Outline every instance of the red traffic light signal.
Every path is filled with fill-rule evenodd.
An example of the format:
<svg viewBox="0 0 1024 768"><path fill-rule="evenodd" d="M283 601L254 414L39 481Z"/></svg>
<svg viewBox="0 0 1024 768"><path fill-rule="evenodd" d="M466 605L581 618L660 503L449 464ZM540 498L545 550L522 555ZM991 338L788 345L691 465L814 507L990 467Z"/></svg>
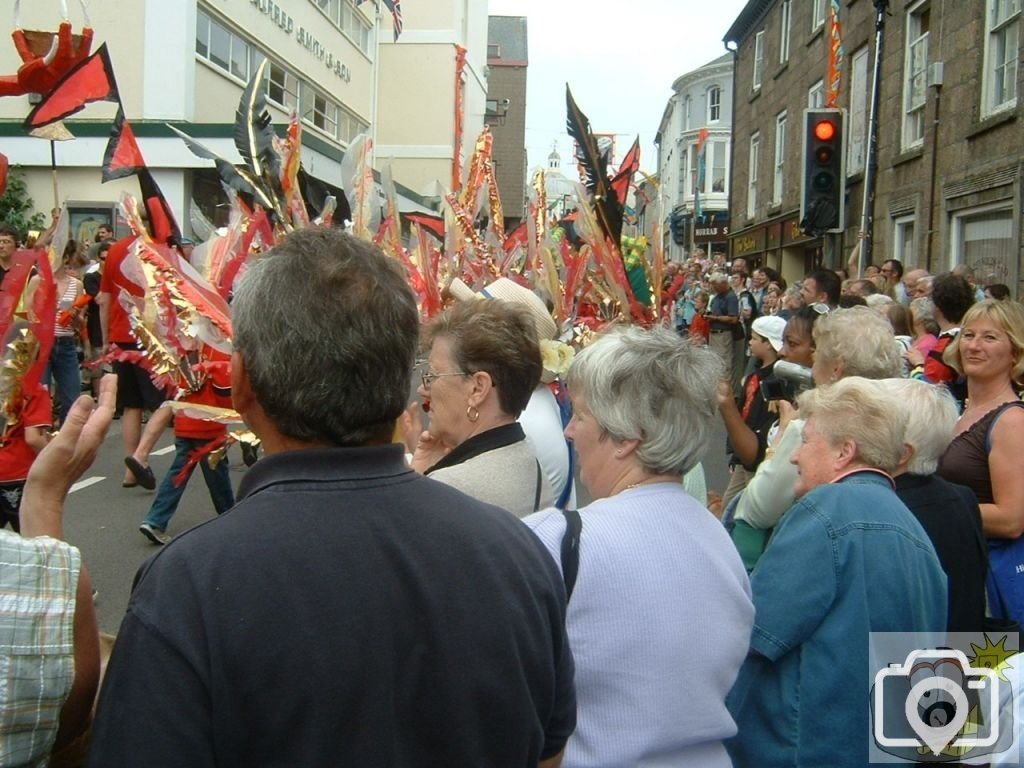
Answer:
<svg viewBox="0 0 1024 768"><path fill-rule="evenodd" d="M833 108L813 108L805 111L803 144L800 225L802 231L813 236L818 236L827 232L841 232L845 225L845 195L846 189L844 135L844 114L842 110Z"/></svg>
<svg viewBox="0 0 1024 768"><path fill-rule="evenodd" d="M831 120L820 120L815 123L813 130L815 138L820 141L827 142L831 141L836 135L836 126Z"/></svg>

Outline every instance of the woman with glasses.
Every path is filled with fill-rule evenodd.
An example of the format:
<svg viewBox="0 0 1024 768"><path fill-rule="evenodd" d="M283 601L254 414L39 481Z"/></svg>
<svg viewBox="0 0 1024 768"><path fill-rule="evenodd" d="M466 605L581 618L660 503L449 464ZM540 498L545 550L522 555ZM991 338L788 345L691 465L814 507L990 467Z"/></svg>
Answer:
<svg viewBox="0 0 1024 768"><path fill-rule="evenodd" d="M553 493L517 420L542 376L542 361L535 323L525 308L505 301L486 300L457 303L436 318L426 329L426 342L430 349L418 392L431 423L420 436L412 461L412 468L480 500L502 507L521 517L554 503Z"/></svg>

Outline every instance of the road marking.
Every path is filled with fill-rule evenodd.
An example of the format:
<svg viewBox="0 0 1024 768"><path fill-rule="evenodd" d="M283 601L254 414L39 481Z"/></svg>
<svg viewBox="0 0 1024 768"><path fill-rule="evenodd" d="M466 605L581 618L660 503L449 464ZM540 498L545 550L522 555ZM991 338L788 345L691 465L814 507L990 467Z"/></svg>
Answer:
<svg viewBox="0 0 1024 768"><path fill-rule="evenodd" d="M73 493L103 481L107 478L101 476L93 476L80 481L72 485L68 493Z"/></svg>
<svg viewBox="0 0 1024 768"><path fill-rule="evenodd" d="M176 447L175 445L171 445L157 450L151 451L151 455L164 455L174 451Z"/></svg>

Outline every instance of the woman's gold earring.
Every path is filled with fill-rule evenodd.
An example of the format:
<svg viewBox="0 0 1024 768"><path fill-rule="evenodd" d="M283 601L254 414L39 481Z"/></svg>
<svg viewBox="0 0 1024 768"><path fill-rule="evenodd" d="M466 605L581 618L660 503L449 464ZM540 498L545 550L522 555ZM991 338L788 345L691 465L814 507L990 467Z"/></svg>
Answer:
<svg viewBox="0 0 1024 768"><path fill-rule="evenodd" d="M466 415L468 419L471 423L476 423L479 418L479 411L471 405L467 405Z"/></svg>

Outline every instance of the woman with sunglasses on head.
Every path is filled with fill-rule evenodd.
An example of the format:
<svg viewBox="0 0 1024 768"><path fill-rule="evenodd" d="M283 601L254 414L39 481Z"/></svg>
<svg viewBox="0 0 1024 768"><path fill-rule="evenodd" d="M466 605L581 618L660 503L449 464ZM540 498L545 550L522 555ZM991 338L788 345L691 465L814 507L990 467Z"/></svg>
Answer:
<svg viewBox="0 0 1024 768"><path fill-rule="evenodd" d="M542 376L542 360L535 323L525 308L505 301L484 300L457 303L438 316L425 330L429 354L418 391L430 420L429 428L421 434L412 459L412 468L481 500L502 507L521 517L554 503L553 492L517 420Z"/></svg>

